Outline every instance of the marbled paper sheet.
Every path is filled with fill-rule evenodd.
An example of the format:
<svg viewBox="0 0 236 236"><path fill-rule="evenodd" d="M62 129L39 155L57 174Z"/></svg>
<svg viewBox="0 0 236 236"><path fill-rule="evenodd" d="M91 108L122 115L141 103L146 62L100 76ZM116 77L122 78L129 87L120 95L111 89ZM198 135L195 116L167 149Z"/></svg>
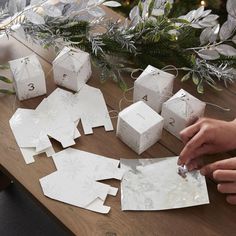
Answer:
<svg viewBox="0 0 236 236"><path fill-rule="evenodd" d="M209 201L205 177L201 175L199 171L188 172L186 178L181 177L178 173L177 161L178 157L170 157L168 158L142 159L131 160L123 159L121 161L121 169L126 171L122 180L121 187L121 198L122 210L137 210L145 211L162 210L180 208L205 204L209 204Z"/></svg>

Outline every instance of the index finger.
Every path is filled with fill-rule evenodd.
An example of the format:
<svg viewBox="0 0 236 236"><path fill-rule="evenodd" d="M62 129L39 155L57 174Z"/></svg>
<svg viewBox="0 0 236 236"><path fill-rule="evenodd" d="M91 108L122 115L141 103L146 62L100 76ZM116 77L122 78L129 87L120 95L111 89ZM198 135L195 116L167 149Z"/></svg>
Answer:
<svg viewBox="0 0 236 236"><path fill-rule="evenodd" d="M198 133L200 129L200 125L198 122L186 128L180 132L180 136L184 144L185 144L195 135L197 134L195 133Z"/></svg>
<svg viewBox="0 0 236 236"><path fill-rule="evenodd" d="M198 153L197 150L203 145L204 141L204 139L202 137L204 133L201 129L185 146L181 153L180 154L179 160L178 164L186 164L191 160L197 157L196 154Z"/></svg>

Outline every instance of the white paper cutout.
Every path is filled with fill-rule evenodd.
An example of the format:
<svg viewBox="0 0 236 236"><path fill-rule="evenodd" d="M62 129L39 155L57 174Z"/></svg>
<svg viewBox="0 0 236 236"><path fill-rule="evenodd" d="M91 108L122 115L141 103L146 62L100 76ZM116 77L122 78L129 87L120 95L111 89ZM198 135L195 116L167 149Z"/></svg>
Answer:
<svg viewBox="0 0 236 236"><path fill-rule="evenodd" d="M139 210L148 211L172 209L200 205L209 203L208 194L206 184L205 177L201 175L199 171L188 172L186 178L181 177L178 173L177 161L179 157L172 157L168 158L143 159L133 160L129 160L121 159L121 169L126 171L122 180L121 187L121 196L122 210Z"/></svg>
<svg viewBox="0 0 236 236"><path fill-rule="evenodd" d="M11 61L9 61L10 67L14 77L14 85L18 99L23 100L39 96L46 94L46 85L44 72L40 63L36 55L32 53L32 55L22 58Z"/></svg>
<svg viewBox="0 0 236 236"><path fill-rule="evenodd" d="M47 98L53 101L54 106L56 106L63 107L63 110L68 112L74 122L81 120L84 132L85 135L94 133L92 129L97 127L104 126L106 131L113 131L113 126L109 114L103 95L99 89L86 85L84 85L82 89L77 93L73 94L67 91L58 88Z"/></svg>
<svg viewBox="0 0 236 236"><path fill-rule="evenodd" d="M57 171L39 180L42 187L44 194L50 198L83 208L93 211L107 214L111 208L104 205L107 195L111 195L116 196L118 189L96 181L101 180L110 179L114 178L119 180L123 177L124 171L118 168L119 164L119 161L94 154L70 148L53 155L53 159L57 169Z"/></svg>
<svg viewBox="0 0 236 236"><path fill-rule="evenodd" d="M34 149L36 148L20 148L20 150L26 163L26 164L30 164L34 162L35 162L34 156L35 156L42 153L46 153L47 157L48 157L52 156L55 152L53 148L54 147L50 147L46 149L41 151L42 152L38 152Z"/></svg>
<svg viewBox="0 0 236 236"><path fill-rule="evenodd" d="M113 127L107 108L102 92L98 89L87 85L85 85L79 92L75 94L75 101L73 112L74 110L74 116L81 119L82 124L83 128L85 134L92 134L93 132L92 128L103 126L104 126L105 130L108 131L112 131Z"/></svg>
<svg viewBox="0 0 236 236"><path fill-rule="evenodd" d="M137 153L140 154L146 150L154 144L161 138L163 127L164 122L162 117L156 112L142 101L139 101L126 108L119 113L117 125L117 131L116 135L125 143L132 149Z"/></svg>
<svg viewBox="0 0 236 236"><path fill-rule="evenodd" d="M71 116L65 111L64 107L59 104L55 103L51 100L47 98L42 101L36 109L35 111L39 119L46 134L60 142L64 148L71 146L75 144L74 138L75 134L75 124L71 118Z"/></svg>
<svg viewBox="0 0 236 236"><path fill-rule="evenodd" d="M54 79L55 83L59 85L77 92L78 91L83 87L90 77L92 73L91 66L90 57L89 53L87 53L78 49L66 47L64 47L57 57L55 59L53 62L53 67Z"/></svg>
<svg viewBox="0 0 236 236"><path fill-rule="evenodd" d="M25 159L26 163L32 163L34 155L44 152L52 147L49 137L53 138L61 143L64 148L66 148L75 144L75 140L81 136L77 127L80 120L81 120L86 135L93 133L92 128L101 126L105 126L106 131L113 130L113 128L103 96L100 90L86 85L79 92L75 94L58 88L49 96L41 102L35 110L25 109L18 108L10 120L10 125L15 136L17 143L20 148L34 148L32 149L23 149L22 153Z"/></svg>

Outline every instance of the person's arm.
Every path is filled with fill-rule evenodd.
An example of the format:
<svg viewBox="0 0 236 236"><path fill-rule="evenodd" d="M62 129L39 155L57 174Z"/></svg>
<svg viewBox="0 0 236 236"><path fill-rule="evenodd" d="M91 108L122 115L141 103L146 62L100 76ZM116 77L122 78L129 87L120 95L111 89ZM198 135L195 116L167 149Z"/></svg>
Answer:
<svg viewBox="0 0 236 236"><path fill-rule="evenodd" d="M180 134L182 140L185 146L180 154L180 157L178 162L179 166L184 164L190 168L195 164L197 158L205 154L211 154L231 150L236 148L236 120L229 122L218 120L206 118L201 118L194 124L190 126L183 130Z"/></svg>

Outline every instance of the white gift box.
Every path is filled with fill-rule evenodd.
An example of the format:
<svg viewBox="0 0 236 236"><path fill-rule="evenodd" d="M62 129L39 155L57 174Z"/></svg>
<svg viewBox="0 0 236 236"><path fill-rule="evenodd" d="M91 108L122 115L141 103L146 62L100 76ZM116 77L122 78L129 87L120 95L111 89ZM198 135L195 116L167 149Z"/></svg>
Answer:
<svg viewBox="0 0 236 236"><path fill-rule="evenodd" d="M10 61L9 62L11 70L13 74L14 85L18 99L20 100L24 100L46 94L46 85L44 72L40 63L36 55L34 54L33 54L26 57Z"/></svg>
<svg viewBox="0 0 236 236"><path fill-rule="evenodd" d="M164 123L163 118L151 108L143 102L140 101L133 104L125 109L119 113L117 127L117 131L116 135L125 143L132 149L137 153L140 154L146 150L158 141L161 137L162 132Z"/></svg>
<svg viewBox="0 0 236 236"><path fill-rule="evenodd" d="M134 102L140 101L140 100L145 102L147 104L158 113L161 111L162 104L166 101L167 101L170 96L171 98L172 91L173 89L174 75L165 72L154 67L150 65L149 65L137 79L134 84L134 91L133 98Z"/></svg>
<svg viewBox="0 0 236 236"><path fill-rule="evenodd" d="M64 47L57 57L55 59L53 62L53 66L54 80L56 84L74 91L79 91L89 79L91 76L92 72L91 68L90 55L87 53L78 49L71 48L67 47Z"/></svg>
<svg viewBox="0 0 236 236"><path fill-rule="evenodd" d="M180 139L179 133L198 118L203 116L204 114L206 103L203 102L193 96L187 92L185 90L181 89L173 96L167 101L163 104L162 108L162 112L161 114L164 119L164 128L168 131L175 136Z"/></svg>

